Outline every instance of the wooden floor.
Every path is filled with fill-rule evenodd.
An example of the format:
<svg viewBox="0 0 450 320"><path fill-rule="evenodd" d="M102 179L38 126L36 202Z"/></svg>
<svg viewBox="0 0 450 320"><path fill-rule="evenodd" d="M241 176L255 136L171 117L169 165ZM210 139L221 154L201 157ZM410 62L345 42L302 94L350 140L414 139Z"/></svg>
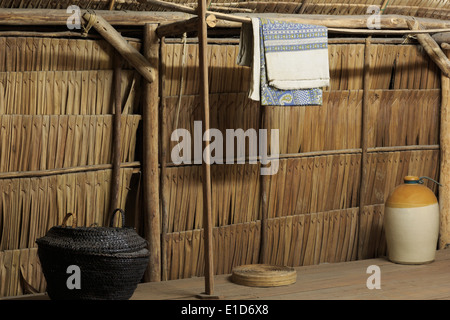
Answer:
<svg viewBox="0 0 450 320"><path fill-rule="evenodd" d="M296 268L297 272L297 280L295 284L281 287L263 288L248 287L231 283L229 275L219 275L215 277L215 294L229 300L261 299L268 300L342 300L346 299L367 300L399 300L412 299L419 300L442 299L450 299L450 250L439 250L436 255L436 260L430 264L418 265L403 265L392 263L384 258L300 267ZM181 299L198 299L196 296L204 292L204 278L185 279L154 283L147 283L139 285L132 298L138 300ZM380 283L381 289L367 289L367 281L372 274L367 272L367 268L372 265L379 266L381 274Z"/></svg>
<svg viewBox="0 0 450 320"><path fill-rule="evenodd" d="M432 263L421 265L403 265L392 263L383 258L300 267L296 268L297 272L297 282L287 286L267 288L249 287L235 284L230 281L230 275L215 275L215 293L225 300L322 300L403 300L412 299L417 300L450 299L450 250L441 250L436 252L436 260ZM197 300L204 291L204 277L139 284L131 300ZM367 272L367 268L372 265L380 267L380 289L367 289L367 281L372 274ZM19 299L47 299L47 295L40 295L15 297Z"/></svg>

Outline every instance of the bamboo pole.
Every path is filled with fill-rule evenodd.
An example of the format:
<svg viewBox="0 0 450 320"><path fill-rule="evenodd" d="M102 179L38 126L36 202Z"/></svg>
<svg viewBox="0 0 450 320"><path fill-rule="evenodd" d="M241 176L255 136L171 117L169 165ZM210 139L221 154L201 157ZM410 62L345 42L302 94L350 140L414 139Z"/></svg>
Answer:
<svg viewBox="0 0 450 320"><path fill-rule="evenodd" d="M268 210L269 212L268 202L268 198L269 188L268 188L270 176L268 175L261 175L261 184L260 188L261 196L261 238L260 242L261 244L260 249L260 253L259 262L263 264L268 263L268 255L267 257L268 249L268 221L269 217ZM261 129L268 129L268 123L269 125L267 107L262 107L261 114Z"/></svg>
<svg viewBox="0 0 450 320"><path fill-rule="evenodd" d="M440 216L440 224L439 249L446 249L450 244L450 159L450 82L450 78L442 73L441 75L441 95L440 140L440 179L439 194Z"/></svg>
<svg viewBox="0 0 450 320"><path fill-rule="evenodd" d="M365 44L365 38L351 37L347 37L343 38L328 38L328 44ZM396 37L398 38L373 38L371 43L376 44L400 44L411 43L410 39L406 40L406 42L404 38ZM240 40L232 38L208 38L208 44L239 44ZM180 38L166 38L165 41L167 43L183 43L183 40ZM198 38L190 38L185 41L190 44L193 43L198 44Z"/></svg>
<svg viewBox="0 0 450 320"><path fill-rule="evenodd" d="M135 48L128 43L105 19L98 15L87 12L82 17L87 21L93 21L93 25L94 29L120 53L123 57L127 61L149 82L153 82L155 79L154 71L152 67L145 57Z"/></svg>
<svg viewBox="0 0 450 320"><path fill-rule="evenodd" d="M211 180L211 170L210 165L209 152L205 152L206 156L202 164L203 180L203 217L205 261L205 294L212 297L214 294L214 276L213 253L212 225ZM199 28L199 56L200 78L200 95L201 105L203 109L202 113L203 117L203 131L206 136L204 138L204 146L203 150L208 150L210 138L207 133L210 126L208 73L207 40L206 7L205 0L198 0L198 15L200 19Z"/></svg>
<svg viewBox="0 0 450 320"><path fill-rule="evenodd" d="M367 188L366 185L368 167L367 163L368 155L368 128L367 128L369 117L368 111L369 105L369 96L371 71L370 68L370 51L371 37L368 37L365 42L364 57L364 67L363 90L362 118L361 125L361 147L362 151L361 158L360 186L359 191L359 207L358 230L358 238L357 259L363 259L364 237L361 236L362 232L360 224L364 210L365 203L364 199Z"/></svg>
<svg viewBox="0 0 450 320"><path fill-rule="evenodd" d="M120 200L119 198L120 194L120 180L121 146L122 141L121 136L121 122L122 108L121 104L122 98L121 94L122 68L122 60L117 52L115 52L114 61L115 66L114 71L115 109L113 120L113 157L112 166L113 164L111 183L110 209L108 214L112 214L115 209L119 208ZM108 217L108 221L112 218Z"/></svg>
<svg viewBox="0 0 450 320"><path fill-rule="evenodd" d="M167 172L167 163L166 158L167 150L169 149L167 137L167 106L165 102L164 96L166 80L166 69L163 65L165 62L163 57L166 57L165 39L163 36L160 41L160 72L160 121L159 119L161 149L160 156L160 187L161 209L162 220L161 223L161 263L162 281L168 280L167 246L166 237L168 230L168 214L166 192L168 186L166 178Z"/></svg>
<svg viewBox="0 0 450 320"><path fill-rule="evenodd" d="M324 156L349 154L362 154L362 148L356 148L354 149L341 149L333 150L313 151L300 153L280 154L275 158L268 156L267 159L268 161L280 159L298 159L312 157ZM384 153L388 152L411 151L435 150L439 150L440 146L438 145L409 145L407 146L399 146L379 147L375 147L367 148L367 153ZM254 161L260 161L261 159L259 156L255 157L247 157L242 158L222 159L222 163L231 162L236 163L239 161L247 162ZM165 163L165 167L180 167L184 165L176 165L172 163ZM0 176L1 179L1 173Z"/></svg>
<svg viewBox="0 0 450 320"><path fill-rule="evenodd" d="M112 164L104 164L100 165L95 165L81 166L66 168L50 169L46 170L26 171L22 171L0 172L0 180L7 179L30 178L39 177L43 177L57 175L61 175L73 173L88 172L105 170L112 169ZM120 168L135 168L139 171L140 163L141 162L135 161L133 162L125 163L121 163Z"/></svg>
<svg viewBox="0 0 450 320"><path fill-rule="evenodd" d="M159 194L159 186L158 151L159 147L158 138L158 132L159 82L157 81L144 82L142 120L143 118L143 190L144 214L146 222L145 227L145 236L149 243L150 259L148 268L145 277L146 281L161 281L160 237L161 233L160 227ZM143 52L150 65L153 70L152 74L158 75L159 60L159 47L158 38L155 32L157 25L153 24L144 26L144 39Z"/></svg>

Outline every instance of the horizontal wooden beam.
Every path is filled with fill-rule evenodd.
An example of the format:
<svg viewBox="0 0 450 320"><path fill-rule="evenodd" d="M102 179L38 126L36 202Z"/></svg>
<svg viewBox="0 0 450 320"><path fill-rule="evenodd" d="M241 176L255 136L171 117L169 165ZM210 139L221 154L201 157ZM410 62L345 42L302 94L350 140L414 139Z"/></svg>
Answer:
<svg viewBox="0 0 450 320"><path fill-rule="evenodd" d="M162 24L155 30L159 38L170 36L175 36L180 35L187 32L197 32L198 28L199 18L195 17L184 21L179 21L166 24ZM217 18L213 15L207 15L206 22L207 26L212 28L216 26Z"/></svg>
<svg viewBox="0 0 450 320"><path fill-rule="evenodd" d="M207 14L214 14L217 18L227 21L242 23L250 23L252 17L260 17L281 18L288 21L291 20L300 23L320 24L329 28L362 28L367 29L368 23L368 19L372 17L369 15L360 16L346 15L342 16L332 15L316 15L290 14L276 14L272 13L264 15L265 14L227 14L210 11L206 11ZM407 21L410 17L395 15L382 15L380 18L380 25L382 29L391 29L397 27L400 29L408 29ZM146 3L158 6L170 10L193 14L197 14L197 10L187 6L170 2L159 0L137 0L141 3ZM435 19L420 19L421 23L428 29L450 28L450 21L446 21Z"/></svg>
<svg viewBox="0 0 450 320"><path fill-rule="evenodd" d="M436 29L414 30L398 30L376 29L361 29L339 28L328 28L328 33L351 34L355 34L378 35L398 35L396 36L403 35L428 34L438 32L450 32L450 28L446 29Z"/></svg>
<svg viewBox="0 0 450 320"><path fill-rule="evenodd" d="M215 15L218 20L216 28L222 27L227 28L241 28L241 21L249 21L248 19L252 17L259 17L279 19L301 23L310 24L318 24L330 28L338 28L367 29L367 19L371 16L365 15L305 15L266 13L258 14L245 14L237 13L233 15L237 21L220 20L222 15L212 11L207 12ZM182 12L119 11L95 10L96 14L102 16L107 22L113 26L142 26L153 23L167 23L187 20L195 16L195 9L190 8L192 13ZM48 26L65 26L72 13L67 13L66 9L0 9L0 25L18 26L16 25L27 26L43 25ZM382 15L380 18L381 29L409 29L406 22L410 17L399 15ZM425 29L443 29L450 28L450 21L437 19L423 18L416 18ZM86 11L82 10L81 15Z"/></svg>
<svg viewBox="0 0 450 320"><path fill-rule="evenodd" d="M285 14L271 13L261 13L259 14L245 14L247 18L257 17L275 19L283 19L284 21L288 21L306 24L314 24L324 26L328 28L364 29L371 30L367 28L369 15L308 15ZM398 15L380 15L380 29L373 29L376 30L388 29L397 30L410 30L406 21L412 18L408 16ZM446 20L423 18L414 18L426 29L434 29L432 30L446 29L450 28L450 21ZM218 22L216 27L236 28L240 28L242 23L232 21L220 20ZM242 14L234 14L234 16L242 16ZM220 17L216 15L218 19L220 19Z"/></svg>
<svg viewBox="0 0 450 320"><path fill-rule="evenodd" d="M67 13L66 9L2 9L0 11L0 25L11 26L39 26L66 26L69 18L75 13ZM110 24L114 26L143 26L147 24L157 23L166 23L185 20L193 17L193 15L179 12L157 12L135 11L119 11L95 10L96 14L101 16ZM80 17L87 11L81 10Z"/></svg>

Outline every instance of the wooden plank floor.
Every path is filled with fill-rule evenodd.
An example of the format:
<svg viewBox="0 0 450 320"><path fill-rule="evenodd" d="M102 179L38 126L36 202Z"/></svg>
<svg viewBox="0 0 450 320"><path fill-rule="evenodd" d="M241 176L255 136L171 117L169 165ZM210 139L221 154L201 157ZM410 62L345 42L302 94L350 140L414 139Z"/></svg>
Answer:
<svg viewBox="0 0 450 320"><path fill-rule="evenodd" d="M219 295L226 300L262 299L267 300L344 300L348 299L359 300L400 300L410 299L419 300L442 299L450 299L450 250L438 250L436 256L436 260L430 264L418 265L403 265L392 263L383 258L300 267L296 268L297 272L297 280L295 284L281 287L263 288L249 287L235 284L230 281L230 275L216 275L215 280L215 294ZM193 278L140 284L133 295L132 300L157 300L198 299L198 295L204 292L204 277ZM381 274L380 289L367 289L367 280L373 273L367 273L367 268L372 265L379 266Z"/></svg>
<svg viewBox="0 0 450 320"><path fill-rule="evenodd" d="M439 250L436 254L436 260L430 264L418 265L403 265L392 263L383 258L307 266L297 268L297 282L287 286L267 288L248 287L236 284L230 281L230 275L215 275L215 294L219 295L225 300L409 300L415 300L450 299L450 250ZM204 292L204 277L193 278L140 284L130 300L199 300L198 296ZM368 289L366 283L371 274L367 272L367 268L372 265L379 266L381 274L380 289ZM33 300L47 300L48 296L43 294L10 298Z"/></svg>

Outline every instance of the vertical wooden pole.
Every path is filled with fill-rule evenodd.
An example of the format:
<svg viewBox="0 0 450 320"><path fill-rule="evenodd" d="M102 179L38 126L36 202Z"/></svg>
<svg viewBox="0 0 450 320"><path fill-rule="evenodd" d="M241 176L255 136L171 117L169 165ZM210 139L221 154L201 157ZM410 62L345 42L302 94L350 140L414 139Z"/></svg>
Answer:
<svg viewBox="0 0 450 320"><path fill-rule="evenodd" d="M367 146L368 134L368 110L369 102L370 80L371 75L370 68L370 49L371 37L367 37L365 42L364 61L363 95L361 133L361 147L362 151L361 158L361 168L360 179L359 206L358 229L358 238L357 259L364 259L364 237L362 236L361 221L364 210L365 202L364 200L366 191L367 170L368 170L367 158L368 158L367 152L368 144Z"/></svg>
<svg viewBox="0 0 450 320"><path fill-rule="evenodd" d="M440 178L439 178L441 186L439 188L440 220L440 224L439 249L446 249L450 244L450 79L441 72L441 108L440 131Z"/></svg>
<svg viewBox="0 0 450 320"><path fill-rule="evenodd" d="M259 263L264 264L269 263L267 255L268 251L267 249L268 247L268 228L267 224L268 218L268 193L269 175L260 175L261 183L260 189L261 195L261 229L260 250ZM261 111L260 122L261 129L268 129L268 117L267 106L261 106L260 113ZM263 164L260 165L263 166Z"/></svg>
<svg viewBox="0 0 450 320"><path fill-rule="evenodd" d="M160 187L161 209L162 220L161 223L161 264L162 280L168 280L167 248L166 235L168 231L168 217L166 193L167 183L166 174L167 176L167 166L166 161L167 151L169 147L167 138L168 136L166 132L167 126L167 108L164 97L165 79L166 81L165 68L163 64L166 52L165 45L165 36L160 39L160 74L160 118L159 122L160 128L160 144L161 142L160 159L161 168L160 175Z"/></svg>
<svg viewBox="0 0 450 320"><path fill-rule="evenodd" d="M202 163L203 181L203 217L205 260L205 295L214 295L214 277L213 254L212 229L212 216L211 193L211 177L209 152L205 152L205 158ZM203 120L202 118L204 137L204 146L203 151L208 149L210 137L208 133L210 126L208 74L207 41L206 6L205 0L198 0L199 31L199 55L200 77L200 98L203 111Z"/></svg>
<svg viewBox="0 0 450 320"><path fill-rule="evenodd" d="M160 281L161 277L160 238L161 232L160 228L159 193L158 151L159 147L158 138L158 130L159 85L159 81L147 82L144 78L143 107L142 111L143 139L143 207L145 217L145 236L149 244L150 258L149 265L144 277L145 281ZM145 58L150 62L156 79L158 79L159 55L159 47L158 38L155 32L157 25L153 24L147 24L144 28L144 39L143 50Z"/></svg>
<svg viewBox="0 0 450 320"><path fill-rule="evenodd" d="M120 179L121 151L121 116L122 112L121 99L122 101L121 92L122 68L122 58L118 52L116 52L114 58L114 79L115 101L113 121L113 136L112 157L113 155L112 164L111 191L108 219L110 221L113 210L119 207L120 203L119 199Z"/></svg>

